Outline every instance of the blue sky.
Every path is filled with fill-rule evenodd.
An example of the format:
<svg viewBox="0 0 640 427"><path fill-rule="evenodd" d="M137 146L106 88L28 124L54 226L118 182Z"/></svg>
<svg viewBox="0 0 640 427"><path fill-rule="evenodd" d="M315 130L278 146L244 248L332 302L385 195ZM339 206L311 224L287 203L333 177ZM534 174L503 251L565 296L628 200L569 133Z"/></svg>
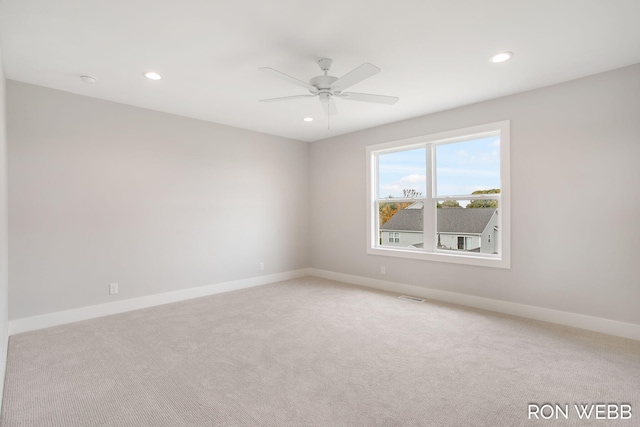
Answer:
<svg viewBox="0 0 640 427"><path fill-rule="evenodd" d="M477 190L500 188L500 149L498 136L493 136L467 141L436 145L436 168L437 196L458 195L468 195ZM398 197L402 196L402 190L411 188L421 192L426 196L426 147L411 150L379 155L379 197L393 196Z"/></svg>

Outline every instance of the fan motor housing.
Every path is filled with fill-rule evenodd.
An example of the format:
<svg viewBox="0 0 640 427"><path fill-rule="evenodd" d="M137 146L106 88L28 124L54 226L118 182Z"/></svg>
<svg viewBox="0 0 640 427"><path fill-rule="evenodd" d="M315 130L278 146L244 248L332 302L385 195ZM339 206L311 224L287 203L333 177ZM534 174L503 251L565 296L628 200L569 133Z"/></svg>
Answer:
<svg viewBox="0 0 640 427"><path fill-rule="evenodd" d="M312 78L308 83L314 86L320 90L330 90L331 84L339 79L336 77L326 75L323 75Z"/></svg>

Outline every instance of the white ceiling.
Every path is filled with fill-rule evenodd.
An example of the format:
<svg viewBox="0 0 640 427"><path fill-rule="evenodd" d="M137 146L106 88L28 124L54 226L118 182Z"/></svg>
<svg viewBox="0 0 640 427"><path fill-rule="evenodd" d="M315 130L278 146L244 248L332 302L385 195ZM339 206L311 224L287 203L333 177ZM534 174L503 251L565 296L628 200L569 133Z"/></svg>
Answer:
<svg viewBox="0 0 640 427"><path fill-rule="evenodd" d="M0 39L6 78L13 79L84 95L306 141L312 141L556 83L640 62L640 0L340 0L309 1L305 0L113 0L107 1L67 0L0 0ZM398 96L401 101L391 106L337 99L338 115L331 117L330 128L317 98L260 104L259 99L301 94L307 91L260 72L258 67L271 67L305 81L321 73L315 62L324 56L335 60L330 74L339 77L363 63L370 62L381 68L382 72L354 86L349 91ZM489 56L505 49L516 53L512 60L502 64L490 64ZM141 75L150 69L159 72L164 78L154 83ZM84 84L78 77L86 73L97 78L97 84ZM302 122L304 116L315 117L314 123Z"/></svg>

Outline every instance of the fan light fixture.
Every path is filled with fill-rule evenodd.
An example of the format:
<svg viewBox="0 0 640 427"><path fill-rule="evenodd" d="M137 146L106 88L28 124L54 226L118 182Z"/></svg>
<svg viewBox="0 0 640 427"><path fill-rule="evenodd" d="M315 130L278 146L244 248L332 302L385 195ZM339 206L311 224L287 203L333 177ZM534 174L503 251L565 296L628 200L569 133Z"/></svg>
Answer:
<svg viewBox="0 0 640 427"><path fill-rule="evenodd" d="M314 119L311 117L306 117L302 119L304 120L302 121L308 122L312 122Z"/></svg>
<svg viewBox="0 0 640 427"><path fill-rule="evenodd" d="M145 72L144 75L147 78L151 80L159 80L162 78L158 73L151 71L147 72Z"/></svg>
<svg viewBox="0 0 640 427"><path fill-rule="evenodd" d="M501 63L506 61L512 58L514 53L510 52L501 52L492 56L490 60L494 63Z"/></svg>

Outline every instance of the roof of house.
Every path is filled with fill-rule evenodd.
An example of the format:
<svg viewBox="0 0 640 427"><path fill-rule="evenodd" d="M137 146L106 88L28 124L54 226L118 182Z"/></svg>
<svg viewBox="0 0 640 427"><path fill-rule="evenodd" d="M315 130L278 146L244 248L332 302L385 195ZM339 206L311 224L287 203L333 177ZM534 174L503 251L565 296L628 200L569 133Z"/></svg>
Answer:
<svg viewBox="0 0 640 427"><path fill-rule="evenodd" d="M483 232L496 209L492 208L441 208L437 210L437 232L444 232L474 234L480 234ZM423 231L423 209L413 209L404 209L399 211L391 218L386 223L381 226L381 230L408 231Z"/></svg>
<svg viewBox="0 0 640 427"><path fill-rule="evenodd" d="M423 209L411 209L402 209L397 212L385 223L381 226L381 230L408 231L423 231Z"/></svg>
<svg viewBox="0 0 640 427"><path fill-rule="evenodd" d="M438 232L447 232L477 234L481 234L485 229L490 219L497 210L494 208L442 208L437 210L437 224Z"/></svg>

